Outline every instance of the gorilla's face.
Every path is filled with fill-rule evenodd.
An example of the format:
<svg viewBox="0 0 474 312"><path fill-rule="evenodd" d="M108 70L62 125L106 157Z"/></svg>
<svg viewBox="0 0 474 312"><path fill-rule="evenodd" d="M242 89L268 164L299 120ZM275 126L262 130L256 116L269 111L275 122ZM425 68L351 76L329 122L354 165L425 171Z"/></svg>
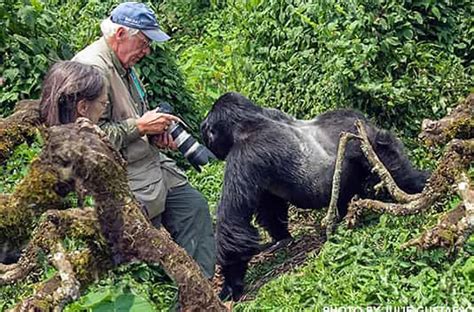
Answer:
<svg viewBox="0 0 474 312"><path fill-rule="evenodd" d="M206 118L201 124L201 135L205 144L214 154L217 158L224 161L233 145L233 138L231 130L228 125L226 125L224 121L221 120L215 121L215 116L212 111L211 111Z"/></svg>
<svg viewBox="0 0 474 312"><path fill-rule="evenodd" d="M248 99L244 96L235 92L230 92L221 96L214 104L211 110L201 125L201 134L205 144L214 154L219 160L225 160L231 149L242 131L247 131L247 127L243 127L243 123L248 122L261 112L261 109L255 105Z"/></svg>

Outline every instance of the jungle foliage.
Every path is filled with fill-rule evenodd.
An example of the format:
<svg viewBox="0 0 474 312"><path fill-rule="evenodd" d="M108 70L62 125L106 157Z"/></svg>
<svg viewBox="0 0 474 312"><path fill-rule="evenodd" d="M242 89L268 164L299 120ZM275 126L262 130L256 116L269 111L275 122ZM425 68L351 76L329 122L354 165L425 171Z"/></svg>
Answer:
<svg viewBox="0 0 474 312"><path fill-rule="evenodd" d="M153 107L161 100L169 101L194 129L217 97L224 92L234 90L246 94L258 104L275 107L301 118L309 118L333 107L355 107L384 126L397 129L412 148L423 118L438 119L472 89L474 73L473 59L474 9L470 0L431 0L240 0L164 0L149 2L158 13L160 24L174 39L162 45L153 45L154 53L141 62L139 69ZM335 305L375 305L388 303L426 305L465 305L474 295L474 249L471 240L460 254L453 256L438 250L427 252L399 251L398 245L422 231L426 224L435 224L439 211L455 206L455 198L444 207L436 207L425 217L383 217L369 221L365 228L353 230L340 229L332 242L293 275L281 277L261 290L255 301L237 306L238 310L252 311L257 308L322 307L324 303ZM18 99L39 97L41 81L51 63L60 59L68 59L99 36L99 22L119 0L9 0L0 2L0 115L7 116ZM87 290L83 297L68 307L71 311L108 309L112 303L166 310L173 298L175 289L159 268L142 265L132 265L114 271ZM1 170L0 192L9 192L26 171L28 163L39 150L40 142L19 146ZM190 181L205 194L214 209L218 200L222 177L222 165L211 165L200 174L190 173ZM0 310L33 290L25 284L0 288ZM413 161L425 169L433 166L435 157L418 148L410 151ZM50 268L46 266L33 280L48 276Z"/></svg>
<svg viewBox="0 0 474 312"><path fill-rule="evenodd" d="M178 37L182 65L194 90L209 90L206 97L214 97L223 90L234 89L245 93L259 104L276 107L302 118L309 118L327 109L337 107L353 107L362 110L386 126L402 128L410 135L417 133L420 125L420 116L438 118L446 113L446 109L467 93L473 82L473 8L468 1L397 1L363 0L338 1L334 0L314 1L230 1L225 5L217 3L207 13L207 19L189 22L186 15L181 16L183 36ZM220 56L206 52L220 49Z"/></svg>

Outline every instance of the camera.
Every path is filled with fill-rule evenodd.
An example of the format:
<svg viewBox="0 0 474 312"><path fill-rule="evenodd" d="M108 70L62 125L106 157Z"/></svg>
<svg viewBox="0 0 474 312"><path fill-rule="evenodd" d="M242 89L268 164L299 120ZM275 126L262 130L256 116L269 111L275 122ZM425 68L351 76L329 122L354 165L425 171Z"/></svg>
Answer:
<svg viewBox="0 0 474 312"><path fill-rule="evenodd" d="M199 172L201 172L200 166L207 164L210 160L217 159L211 151L201 144L191 135L186 131L181 123L177 122L173 122L167 131L171 136L177 145L178 149L193 167ZM158 104L157 112L171 114L173 113L173 109L172 105L167 102L163 101Z"/></svg>

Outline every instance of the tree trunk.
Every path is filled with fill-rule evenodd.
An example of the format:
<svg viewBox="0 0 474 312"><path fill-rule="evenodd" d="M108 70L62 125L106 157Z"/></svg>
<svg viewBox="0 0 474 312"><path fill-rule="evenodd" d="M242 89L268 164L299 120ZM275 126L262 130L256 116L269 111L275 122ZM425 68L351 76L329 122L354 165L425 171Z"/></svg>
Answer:
<svg viewBox="0 0 474 312"><path fill-rule="evenodd" d="M34 160L27 175L16 188L12 195L0 195L0 244L19 247L31 238L18 262L10 265L0 265L0 284L11 283L26 276L37 264L36 257L39 250L54 255L52 263L60 273L41 284L34 295L17 304L16 310L33 309L45 310L60 309L69 301L77 298L79 289L84 287L101 273L116 264L139 260L151 263L159 263L179 287L179 308L184 311L204 310L209 311L227 311L226 307L221 303L195 262L184 250L174 242L164 228L156 229L143 214L140 206L129 189L124 161L110 144L101 130L86 119L80 119L77 123L49 128L44 133L45 145L38 159ZM32 108L36 102L30 101L18 108L13 115L0 121L0 142L7 142L0 146L0 161L7 158L10 150L37 131L39 117L37 108ZM95 208L80 209L54 210L64 208L62 197L72 190L92 195L95 201ZM65 236L82 239L91 244L77 252L66 252L60 243ZM33 233L34 223L41 215L41 220ZM22 126L14 126L23 122Z"/></svg>

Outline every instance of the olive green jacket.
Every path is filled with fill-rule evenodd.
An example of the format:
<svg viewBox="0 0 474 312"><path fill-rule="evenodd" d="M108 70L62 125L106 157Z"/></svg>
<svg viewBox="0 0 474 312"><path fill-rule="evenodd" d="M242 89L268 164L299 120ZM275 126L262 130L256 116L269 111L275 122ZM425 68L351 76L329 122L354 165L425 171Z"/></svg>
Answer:
<svg viewBox="0 0 474 312"><path fill-rule="evenodd" d="M132 190L136 193L152 184L156 184L154 193L158 194L154 203L147 208L151 218L163 212L167 193L170 188L186 184L186 177L176 166L174 162L162 154L156 146L150 144L146 136L140 136L136 123L137 118L149 109L144 87L133 69L127 70L123 67L113 51L108 45L106 40L102 37L78 53L72 60L94 66L101 71L106 79L106 86L108 94L108 102L106 110L99 123L101 127L107 134L112 143L121 153L126 160L129 183Z"/></svg>

